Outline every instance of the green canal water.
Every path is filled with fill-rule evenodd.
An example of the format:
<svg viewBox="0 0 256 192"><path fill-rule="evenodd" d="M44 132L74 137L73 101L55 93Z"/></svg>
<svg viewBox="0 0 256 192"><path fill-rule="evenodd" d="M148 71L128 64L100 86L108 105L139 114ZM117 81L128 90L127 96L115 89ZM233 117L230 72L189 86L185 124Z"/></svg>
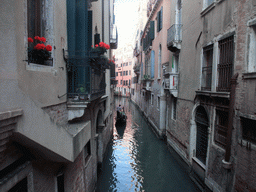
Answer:
<svg viewBox="0 0 256 192"><path fill-rule="evenodd" d="M115 126L112 141L108 147L102 168L102 172L98 180L97 188L97 192L128 192L132 191L159 192L195 192L200 191L191 180L185 163L181 159L173 150L169 150L164 141L157 138L152 129L136 106L126 98L116 98L115 103L117 107L119 104L123 105L128 118L125 126Z"/></svg>

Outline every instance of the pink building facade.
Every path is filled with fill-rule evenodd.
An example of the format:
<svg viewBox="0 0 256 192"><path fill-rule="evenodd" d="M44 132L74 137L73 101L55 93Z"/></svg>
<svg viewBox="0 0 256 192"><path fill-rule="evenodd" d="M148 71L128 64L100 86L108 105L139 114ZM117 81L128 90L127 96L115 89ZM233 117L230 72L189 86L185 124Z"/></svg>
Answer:
<svg viewBox="0 0 256 192"><path fill-rule="evenodd" d="M133 66L132 59L120 60L122 59L116 59L116 77L117 83L115 93L117 95L128 97L130 96L130 92L131 88L132 80Z"/></svg>

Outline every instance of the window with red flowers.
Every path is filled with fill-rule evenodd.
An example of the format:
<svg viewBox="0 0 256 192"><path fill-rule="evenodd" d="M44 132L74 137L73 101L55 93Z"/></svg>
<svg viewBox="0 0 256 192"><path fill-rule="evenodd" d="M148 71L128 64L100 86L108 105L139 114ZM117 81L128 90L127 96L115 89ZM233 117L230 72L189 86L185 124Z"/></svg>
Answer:
<svg viewBox="0 0 256 192"><path fill-rule="evenodd" d="M47 41L45 37L45 28L46 22L42 17L44 9L44 0L27 0L27 20L28 42L28 64L32 63L36 64L52 66L53 64L53 60L51 56L52 48L52 46L46 44Z"/></svg>

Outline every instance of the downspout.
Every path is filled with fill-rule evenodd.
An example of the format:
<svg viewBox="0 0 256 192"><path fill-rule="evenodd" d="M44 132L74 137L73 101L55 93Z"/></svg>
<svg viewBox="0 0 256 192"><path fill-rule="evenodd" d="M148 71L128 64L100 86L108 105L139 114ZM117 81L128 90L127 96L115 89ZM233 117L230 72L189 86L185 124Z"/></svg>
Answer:
<svg viewBox="0 0 256 192"><path fill-rule="evenodd" d="M104 0L102 0L102 42L104 42Z"/></svg>
<svg viewBox="0 0 256 192"><path fill-rule="evenodd" d="M225 156L225 158L226 159L222 160L224 168L229 169L233 166L232 165L230 161L231 151L231 141L232 137L233 121L234 112L235 98L235 92L237 81L237 79L239 75L237 72L231 79L230 81L231 85L230 98L229 110L228 121L227 140Z"/></svg>

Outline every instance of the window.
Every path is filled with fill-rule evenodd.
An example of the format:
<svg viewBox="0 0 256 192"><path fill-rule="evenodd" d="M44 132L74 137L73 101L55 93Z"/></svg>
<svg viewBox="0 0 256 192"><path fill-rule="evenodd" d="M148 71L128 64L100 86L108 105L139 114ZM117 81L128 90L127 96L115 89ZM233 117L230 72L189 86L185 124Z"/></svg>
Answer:
<svg viewBox="0 0 256 192"><path fill-rule="evenodd" d="M126 94L126 88L124 88L124 94Z"/></svg>
<svg viewBox="0 0 256 192"><path fill-rule="evenodd" d="M116 72L116 76L118 76L118 72Z"/></svg>
<svg viewBox="0 0 256 192"><path fill-rule="evenodd" d="M48 4L42 0L27 0L27 25L28 37L32 38L32 39L36 36L41 37L45 37L45 27L50 21L45 20L45 17L42 17L44 11L48 13L48 10L44 10L45 4ZM50 58L51 54L52 51L45 51L42 55L42 52L40 53L36 53L39 52L32 48L40 41L34 40L34 42L29 42L28 45L29 49L28 50L28 62L43 65L53 66L53 60L47 58ZM43 58L42 56L43 54L44 56ZM39 56L37 55L41 55L41 56Z"/></svg>
<svg viewBox="0 0 256 192"><path fill-rule="evenodd" d="M154 94L151 94L151 105L154 105Z"/></svg>
<svg viewBox="0 0 256 192"><path fill-rule="evenodd" d="M134 94L134 89L131 90L132 94L133 96Z"/></svg>
<svg viewBox="0 0 256 192"><path fill-rule="evenodd" d="M124 77L126 73L124 72L126 71L123 71L123 75Z"/></svg>
<svg viewBox="0 0 256 192"><path fill-rule="evenodd" d="M229 92L230 90L230 80L233 73L233 66L234 48L233 50L234 42L234 36L231 36L229 37L219 41L219 63L217 69L218 67L218 84L217 91L225 92Z"/></svg>
<svg viewBox="0 0 256 192"><path fill-rule="evenodd" d="M64 174L62 173L58 175L57 178L57 192L64 192Z"/></svg>
<svg viewBox="0 0 256 192"><path fill-rule="evenodd" d="M256 25L252 25L250 28L249 41L249 47L248 64L248 72L256 72Z"/></svg>
<svg viewBox="0 0 256 192"><path fill-rule="evenodd" d="M126 75L128 75L128 71L126 71Z"/></svg>
<svg viewBox="0 0 256 192"><path fill-rule="evenodd" d="M129 81L129 87L130 85L130 79Z"/></svg>
<svg viewBox="0 0 256 192"><path fill-rule="evenodd" d="M43 21L41 16L42 14L42 9L43 5L41 0L28 0L27 3L27 16L28 22L27 20L28 28L28 37L34 38L33 37L37 36L41 37L45 35L44 34Z"/></svg>
<svg viewBox="0 0 256 192"><path fill-rule="evenodd" d="M121 66L122 68L122 64L121 62Z"/></svg>
<svg viewBox="0 0 256 192"><path fill-rule="evenodd" d="M126 85L128 85L128 80L126 80Z"/></svg>
<svg viewBox="0 0 256 192"><path fill-rule="evenodd" d="M210 91L211 89L212 76L212 72L213 54L213 45L209 45L203 49L203 56L202 73L202 80L201 89L204 90Z"/></svg>
<svg viewBox="0 0 256 192"><path fill-rule="evenodd" d="M116 68L118 68L118 64L116 64Z"/></svg>
<svg viewBox="0 0 256 192"><path fill-rule="evenodd" d="M160 108L160 96L158 96L157 101L157 107Z"/></svg>
<svg viewBox="0 0 256 192"><path fill-rule="evenodd" d="M122 79L120 83L122 86Z"/></svg>
<svg viewBox="0 0 256 192"><path fill-rule="evenodd" d="M211 5L213 2L214 4L214 0L204 0L204 9Z"/></svg>
<svg viewBox="0 0 256 192"><path fill-rule="evenodd" d="M124 87L126 85L126 81L124 79L123 83Z"/></svg>
<svg viewBox="0 0 256 192"><path fill-rule="evenodd" d="M122 72L120 72L120 76L122 76Z"/></svg>
<svg viewBox="0 0 256 192"><path fill-rule="evenodd" d="M131 70L129 70L129 75L131 75Z"/></svg>
<svg viewBox="0 0 256 192"><path fill-rule="evenodd" d="M228 112L221 109L217 109L216 112L216 118L214 138L215 138L215 143L221 147L224 148L226 147L227 140L227 136L228 120Z"/></svg>
<svg viewBox="0 0 256 192"><path fill-rule="evenodd" d="M176 97L172 97L172 116L171 116L173 120L176 120L176 115L177 111L176 113L177 103L177 98Z"/></svg>
<svg viewBox="0 0 256 192"><path fill-rule="evenodd" d="M133 62L129 62L129 65L133 64L131 63Z"/></svg>
<svg viewBox="0 0 256 192"><path fill-rule="evenodd" d="M157 14L157 32L161 31L162 27L163 15L163 7L161 7L161 9Z"/></svg>
<svg viewBox="0 0 256 192"><path fill-rule="evenodd" d="M256 120L255 120L244 118L241 117L242 133L242 138L246 140L255 144L256 144Z"/></svg>
<svg viewBox="0 0 256 192"><path fill-rule="evenodd" d="M85 146L84 149L84 154L85 164L87 162L91 154L91 150L90 139Z"/></svg>
<svg viewBox="0 0 256 192"><path fill-rule="evenodd" d="M207 153L208 143L208 129L209 123L207 114L203 106L199 106L196 110L196 114L195 118L197 130L196 137L196 158L202 162L204 164L206 164Z"/></svg>

